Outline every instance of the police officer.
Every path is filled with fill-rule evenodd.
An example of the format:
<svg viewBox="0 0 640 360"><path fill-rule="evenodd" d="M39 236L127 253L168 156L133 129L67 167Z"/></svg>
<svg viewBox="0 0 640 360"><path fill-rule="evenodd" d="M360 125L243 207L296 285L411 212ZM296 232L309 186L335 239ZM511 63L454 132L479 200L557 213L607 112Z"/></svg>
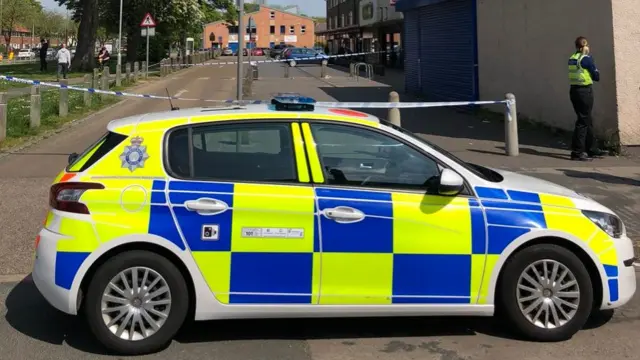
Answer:
<svg viewBox="0 0 640 360"><path fill-rule="evenodd" d="M571 159L579 161L589 161L596 157L604 155L603 151L597 148L596 140L593 131L592 111L594 100L592 85L594 81L599 81L599 72L592 57L589 54L589 47L586 37L578 37L575 41L576 52L570 57L569 62L570 97L577 119L573 136L572 145Z"/></svg>

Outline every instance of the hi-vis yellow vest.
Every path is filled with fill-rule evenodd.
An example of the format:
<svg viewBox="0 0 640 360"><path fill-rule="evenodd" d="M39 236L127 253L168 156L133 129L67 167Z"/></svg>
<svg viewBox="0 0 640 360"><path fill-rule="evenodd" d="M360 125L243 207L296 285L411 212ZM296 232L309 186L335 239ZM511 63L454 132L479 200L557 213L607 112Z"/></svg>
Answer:
<svg viewBox="0 0 640 360"><path fill-rule="evenodd" d="M586 69L582 68L580 62L586 56L578 52L573 54L570 58L568 63L569 67L569 79L571 85L580 85L584 86L593 84L592 78L590 74Z"/></svg>

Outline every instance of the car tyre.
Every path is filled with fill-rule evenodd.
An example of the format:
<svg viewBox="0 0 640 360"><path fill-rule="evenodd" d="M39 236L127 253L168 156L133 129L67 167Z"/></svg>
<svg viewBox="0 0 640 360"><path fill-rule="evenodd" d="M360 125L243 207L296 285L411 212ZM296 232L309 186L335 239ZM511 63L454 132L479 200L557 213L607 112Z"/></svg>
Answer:
<svg viewBox="0 0 640 360"><path fill-rule="evenodd" d="M135 250L120 254L108 260L97 269L90 283L84 305L85 313L90 329L99 341L109 350L122 355L138 355L147 354L159 351L168 346L185 321L188 312L189 302L189 294L186 282L179 269L168 259L150 251ZM140 269L143 273L147 268L159 275L164 281L160 280L148 293L158 292L160 284L168 286L170 297L170 304L168 313L159 329L148 337L136 340L127 340L117 336L108 328L106 323L107 315L103 315L103 294L109 290L108 286L115 277L133 268ZM154 275L142 276L136 276L140 285L147 278L147 285L152 285ZM146 328L152 328L147 321ZM121 318L126 319L129 315L125 315ZM157 318L162 319L149 312ZM137 330L141 329L139 324Z"/></svg>
<svg viewBox="0 0 640 360"><path fill-rule="evenodd" d="M504 320L516 330L531 340L544 342L561 341L569 339L585 325L591 313L593 304L593 288L589 274L584 264L574 253L563 247L551 244L541 244L526 248L509 258L503 268L498 304L503 307L498 313L503 314ZM540 277L536 278L532 268L536 268ZM526 279L539 280L537 286ZM565 270L569 270L564 279L560 279ZM557 299L570 302L571 307ZM546 323L547 312L551 323ZM544 265L548 272L544 276ZM557 264L558 266L555 274L553 270ZM560 326L547 326L554 323ZM537 319L536 325L531 319ZM543 301L536 306L535 302ZM573 297L577 294L578 298Z"/></svg>

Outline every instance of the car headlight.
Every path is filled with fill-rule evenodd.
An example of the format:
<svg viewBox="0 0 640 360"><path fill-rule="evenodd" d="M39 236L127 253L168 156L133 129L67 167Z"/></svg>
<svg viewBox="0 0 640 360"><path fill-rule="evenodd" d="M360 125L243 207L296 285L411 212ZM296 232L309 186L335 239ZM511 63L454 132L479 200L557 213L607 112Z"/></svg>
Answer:
<svg viewBox="0 0 640 360"><path fill-rule="evenodd" d="M625 230L622 222L617 216L607 213L592 211L583 210L582 213L587 217L610 236L614 238L619 238L623 235Z"/></svg>

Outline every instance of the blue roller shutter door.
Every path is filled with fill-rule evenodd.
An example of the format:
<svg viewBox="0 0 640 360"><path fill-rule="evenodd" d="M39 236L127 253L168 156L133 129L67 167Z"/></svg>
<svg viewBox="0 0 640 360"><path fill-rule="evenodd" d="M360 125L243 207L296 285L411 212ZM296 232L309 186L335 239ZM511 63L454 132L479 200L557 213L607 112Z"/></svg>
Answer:
<svg viewBox="0 0 640 360"><path fill-rule="evenodd" d="M404 31L403 35L404 49L405 90L410 93L420 93L420 63L419 59L420 45L420 24L419 9L418 9L407 12L404 13Z"/></svg>
<svg viewBox="0 0 640 360"><path fill-rule="evenodd" d="M231 50L235 53L238 49L238 44L237 42L235 43L229 43L228 45Z"/></svg>
<svg viewBox="0 0 640 360"><path fill-rule="evenodd" d="M420 8L420 40L421 78L422 92L427 101L474 101L478 99L477 85L476 24L476 17L475 0L450 0Z"/></svg>

